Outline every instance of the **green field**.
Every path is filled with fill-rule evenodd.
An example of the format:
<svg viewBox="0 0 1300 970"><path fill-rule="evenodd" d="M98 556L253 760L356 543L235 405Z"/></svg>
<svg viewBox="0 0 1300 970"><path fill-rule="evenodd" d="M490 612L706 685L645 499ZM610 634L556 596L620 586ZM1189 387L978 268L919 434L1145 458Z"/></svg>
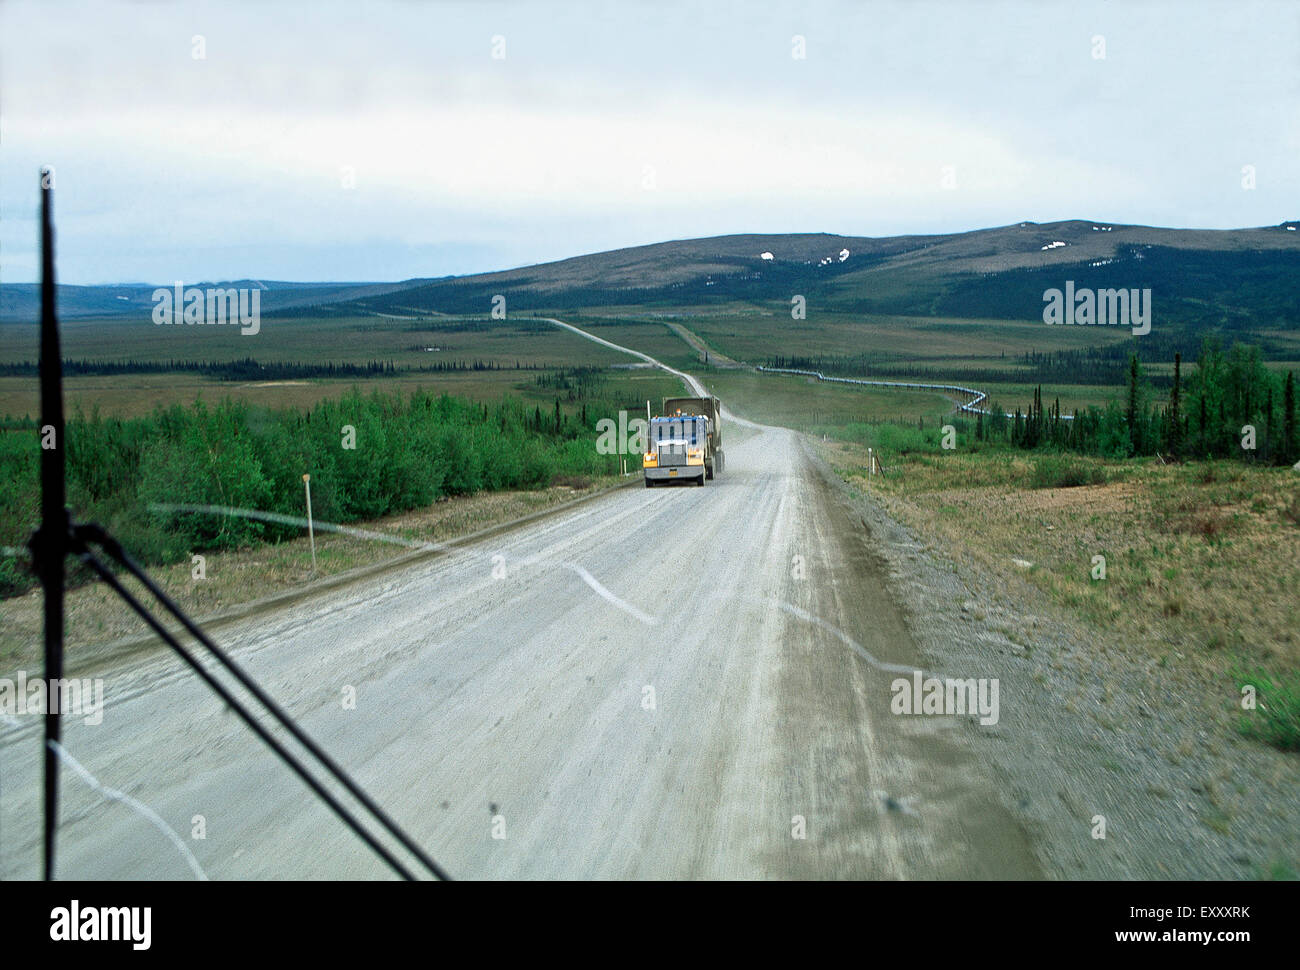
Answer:
<svg viewBox="0 0 1300 970"><path fill-rule="evenodd" d="M1116 364L1133 348L1141 354L1152 345L1118 330L1045 326L1035 322L851 313L809 307L808 320L794 321L782 305L732 303L724 308L689 306L668 310L631 307L552 312L604 338L654 356L670 366L699 373L729 406L758 420L807 429L861 422L934 420L953 413L955 399L941 394L850 387L703 365L700 353L672 328L682 327L713 351L747 365L795 362L834 374L887 380L962 384L989 392L989 402L1007 410L1026 409L1036 387L1066 414L1122 398L1125 384ZM165 369L172 360L222 365L249 357L270 370L265 379L234 379L190 371L115 374L70 373L65 383L69 408L123 416L144 415L156 405L228 398L261 407L303 409L340 396L353 386L403 391L421 389L490 404L510 395L545 407L555 396L537 384L539 375L575 367L598 367L641 402L677 392L623 354L526 315L493 322L480 316L394 315L324 310L310 315L267 314L259 334L245 338L234 328L160 328L147 318L75 321L62 325L65 358ZM38 408L34 375L0 376L0 415L33 416ZM35 360L36 328L12 324L0 356L0 366ZM1072 373L1068 362L1045 372L1034 360L1061 352L1109 355L1092 372ZM275 374L275 366L368 366L380 363L383 373L342 376ZM1157 399L1164 399L1173 363L1147 355L1142 362ZM1270 361L1270 369L1281 370L1287 362Z"/></svg>
<svg viewBox="0 0 1300 970"><path fill-rule="evenodd" d="M728 370L710 370L699 375L709 391L719 397L729 409L752 420L807 431L819 428L877 421L896 421L913 424L919 419L932 424L953 410L953 403L937 393L914 391L895 391L822 382L802 376L762 374L750 371Z"/></svg>
<svg viewBox="0 0 1300 970"><path fill-rule="evenodd" d="M647 354L669 366L683 370L691 370L700 366L699 356L680 338L670 330L665 320L647 319L632 315L621 317L592 316L583 314L560 314L557 318L586 330L600 337Z"/></svg>
<svg viewBox="0 0 1300 970"><path fill-rule="evenodd" d="M373 360L392 361L399 368L416 368L476 361L508 368L532 365L545 367L602 366L626 361L626 356L544 322L522 318L493 321L476 318L395 319L375 316L264 316L259 334L244 336L233 326L157 326L149 319L78 320L60 324L64 358L115 361L226 361L251 357L263 363L336 363L365 364ZM37 360L38 334L35 325L9 324L0 351L0 365Z"/></svg>
<svg viewBox="0 0 1300 970"><path fill-rule="evenodd" d="M1001 379L1024 369L1016 360L1028 350L1074 349L1078 337L1055 338L1069 328L1052 328L1045 343L1026 348L1022 342L1049 329L1024 323L989 321L989 333L1009 342L991 344L983 354L970 352L981 343L969 321L921 321L904 318L875 318L867 324L838 320L830 326L784 323L768 315L674 318L715 351L755 365L784 354L839 356L877 353L887 366L915 365L933 373L923 378L874 373L866 367L852 375L889 380L961 384L989 392L991 401L1010 410L1027 405L1040 382L1027 379ZM953 411L955 399L936 393L846 386L795 377L702 367L697 353L665 325L591 326L591 321L570 318L603 336L650 354L668 364L704 375L705 383L733 409L757 420L799 428L864 421L933 419ZM1042 382L1045 399L1059 399L1064 414L1091 406L1103 407L1122 393L1125 385ZM988 378L964 373L971 369L987 372ZM1172 372L1172 366L1151 369L1157 373Z"/></svg>
<svg viewBox="0 0 1300 970"><path fill-rule="evenodd" d="M234 328L159 328L150 321L94 320L61 325L64 359L124 365L134 361L163 372L65 375L65 398L69 411L98 409L106 415L129 417L150 413L156 405L230 399L264 407L304 410L322 400L337 399L352 387L406 392L421 389L490 404L511 395L532 404L551 406L557 394L537 384L538 377L573 368L599 368L632 402L679 393L680 382L632 365L632 358L544 322L528 319L489 321L478 318L428 318L418 321L371 317L267 317L259 334L244 337ZM191 371L167 371L170 362L225 363L250 357L262 365L365 365L378 360L395 368L380 375L283 377L271 374L264 380L229 380ZM595 327L601 336L617 341L637 337L636 344L676 353L682 364L690 363L689 349L660 324ZM0 376L0 415L35 417L39 407L35 374ZM33 362L37 356L36 327L11 324L0 355L0 365Z"/></svg>
<svg viewBox="0 0 1300 970"><path fill-rule="evenodd" d="M1085 348L1093 345L1122 343L1131 338L1117 330L1089 328L1049 327L1039 322L1004 320L980 320L823 312L810 303L807 320L791 320L788 306L763 314L701 316L684 323L712 345L733 358L758 363L773 354L819 356L873 354L883 362L912 362L939 365L960 361L964 366L1006 367L1027 351L1048 351Z"/></svg>
<svg viewBox="0 0 1300 970"><path fill-rule="evenodd" d="M415 390L449 394L482 403L494 403L509 395L549 409L557 395L554 390L537 384L537 378L557 371L472 371L441 374L404 374L366 379L321 379L245 382L224 381L195 375L178 373L77 376L65 378L65 405L69 414L98 410L106 416L137 417L150 413L157 406L201 400L213 403L227 398L267 409L306 410L321 400L335 400L354 388L407 392ZM680 394L680 381L648 368L615 367L601 369L611 384L630 404L650 399ZM39 392L32 377L0 377L0 415L35 418L39 410ZM560 394L566 414L578 406Z"/></svg>

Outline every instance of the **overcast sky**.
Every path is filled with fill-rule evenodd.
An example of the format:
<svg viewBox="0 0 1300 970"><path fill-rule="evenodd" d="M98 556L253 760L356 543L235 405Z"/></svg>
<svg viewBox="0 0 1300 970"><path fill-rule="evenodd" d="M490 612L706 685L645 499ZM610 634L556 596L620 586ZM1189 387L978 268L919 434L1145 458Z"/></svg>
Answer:
<svg viewBox="0 0 1300 970"><path fill-rule="evenodd" d="M667 239L741 232L830 232L859 235L957 231L1016 222L1077 218L1168 226L1220 228L1275 224L1300 213L1300 3L1012 2L646 3L6 3L0 4L0 275L5 283L35 280L38 169L54 166L61 283L232 279L391 280L492 270ZM1247 165L1255 167L1255 189L1241 185ZM795 58L795 34L805 38L806 57Z"/></svg>

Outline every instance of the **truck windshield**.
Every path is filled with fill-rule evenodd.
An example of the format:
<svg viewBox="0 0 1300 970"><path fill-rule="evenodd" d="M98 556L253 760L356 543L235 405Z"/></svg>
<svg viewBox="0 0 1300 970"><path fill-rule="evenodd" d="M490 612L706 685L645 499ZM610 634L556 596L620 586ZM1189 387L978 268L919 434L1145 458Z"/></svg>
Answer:
<svg viewBox="0 0 1300 970"><path fill-rule="evenodd" d="M705 433L705 419L700 416L653 421L653 438L657 445L675 444L680 446L688 444L693 447L698 447L701 439Z"/></svg>

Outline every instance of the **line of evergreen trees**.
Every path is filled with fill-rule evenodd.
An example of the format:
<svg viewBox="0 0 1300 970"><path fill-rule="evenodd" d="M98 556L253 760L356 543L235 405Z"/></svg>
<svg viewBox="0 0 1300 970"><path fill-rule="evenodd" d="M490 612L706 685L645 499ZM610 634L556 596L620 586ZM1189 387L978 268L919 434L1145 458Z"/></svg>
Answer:
<svg viewBox="0 0 1300 970"><path fill-rule="evenodd" d="M527 370L534 371L542 369L542 365L535 363L522 364L517 359L511 367L494 361L475 360L471 362L463 360L440 360L428 365L421 365L398 369L405 372L426 373L461 372L476 372L514 370Z"/></svg>
<svg viewBox="0 0 1300 970"><path fill-rule="evenodd" d="M1071 420L1062 417L1059 399L1045 404L1040 386L1026 412L1018 408L1009 418L997 403L992 403L990 416L978 415L975 421L976 440L1005 440L1023 450L1044 447L1117 457L1162 455L1175 458L1232 458L1281 465L1300 461L1295 372L1282 375L1264 367L1258 347L1236 344L1225 354L1216 338L1205 339L1194 372L1184 381L1181 354L1175 355L1168 400L1156 401L1136 353L1130 356L1125 401L1113 401L1104 408L1090 407L1076 412Z"/></svg>
<svg viewBox="0 0 1300 970"><path fill-rule="evenodd" d="M546 486L558 477L581 477L618 472L619 457L597 453L596 420L636 405L591 383L580 407L565 409L559 396L546 411L513 397L491 404L417 390L408 396L351 390L338 400L322 400L306 411L270 410L227 399L216 405L173 406L136 419L74 413L67 422L68 500L80 519L101 521L147 564L177 561L197 551L298 536L301 530L236 518L149 511L152 503L221 505L303 515L302 473L310 473L314 511L321 521L347 522L368 519L432 504L439 496ZM39 512L39 435L34 422L14 423L0 434L0 546L22 546L36 526ZM25 589L33 581L12 555L0 557L0 596Z"/></svg>
<svg viewBox="0 0 1300 970"><path fill-rule="evenodd" d="M323 378L363 378L386 377L401 373L477 372L507 370L539 370L540 364L515 361L512 368L493 361L441 360L427 365L399 366L392 360L372 360L362 364L335 362L261 362L248 356L242 359L220 362L184 360L116 360L65 359L62 366L65 376L108 376L130 374L190 373L226 381L277 380ZM0 364L0 376L38 376L38 362L23 361ZM410 350L424 350L421 345Z"/></svg>
<svg viewBox="0 0 1300 970"><path fill-rule="evenodd" d="M358 378L393 375L398 370L394 362L373 360L363 364L340 363L260 362L251 357L223 362L182 360L117 360L64 359L63 365L64 376L93 376L137 374L192 373L228 381L334 377L339 378ZM37 362L23 361L16 363L0 364L0 376L36 376L40 370Z"/></svg>

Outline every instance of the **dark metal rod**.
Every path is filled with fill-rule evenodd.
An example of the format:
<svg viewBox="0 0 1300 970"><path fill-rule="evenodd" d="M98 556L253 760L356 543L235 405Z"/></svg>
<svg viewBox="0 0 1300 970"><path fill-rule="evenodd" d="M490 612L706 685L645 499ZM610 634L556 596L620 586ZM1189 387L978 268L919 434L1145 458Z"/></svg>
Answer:
<svg viewBox="0 0 1300 970"><path fill-rule="evenodd" d="M37 562L44 595L44 664L47 689L63 677L63 662L65 559L68 548L68 521L66 509L65 450L61 356L55 305L54 244L52 222L52 170L44 169L41 174L42 303L39 372L41 400L40 444L41 456L42 525L33 540L33 554ZM44 878L50 881L54 877L58 806L59 762L52 743L60 741L60 714L56 705L49 704L44 718Z"/></svg>
<svg viewBox="0 0 1300 970"><path fill-rule="evenodd" d="M54 245L52 223L53 170L41 171L42 306L39 375L41 398L41 524L29 543L44 593L45 675L47 687L63 678L65 558L74 549L240 717L367 845L406 880L415 877L182 645L86 546L87 539L102 546L108 554L147 587L158 600L364 807L437 878L450 878L281 708L176 606L112 537L95 524L73 528L66 505L65 431L62 395L62 364L55 308ZM44 725L44 879L54 878L58 809L60 714L55 704L47 707Z"/></svg>
<svg viewBox="0 0 1300 970"><path fill-rule="evenodd" d="M369 811L376 820L437 878L447 880L451 878L358 784L317 744L296 723L268 694L185 614L135 561L115 539L98 526L92 524L78 527L77 540L98 543L111 558L128 570L201 645L205 647L232 676L259 701L284 728L325 767L333 777Z"/></svg>
<svg viewBox="0 0 1300 970"><path fill-rule="evenodd" d="M185 649L180 643L117 578L110 569L89 550L85 548L78 557L93 569L146 623L159 636L230 706L253 732L265 743L377 854L404 879L413 881L416 877L407 869L314 777L305 768L196 658Z"/></svg>

